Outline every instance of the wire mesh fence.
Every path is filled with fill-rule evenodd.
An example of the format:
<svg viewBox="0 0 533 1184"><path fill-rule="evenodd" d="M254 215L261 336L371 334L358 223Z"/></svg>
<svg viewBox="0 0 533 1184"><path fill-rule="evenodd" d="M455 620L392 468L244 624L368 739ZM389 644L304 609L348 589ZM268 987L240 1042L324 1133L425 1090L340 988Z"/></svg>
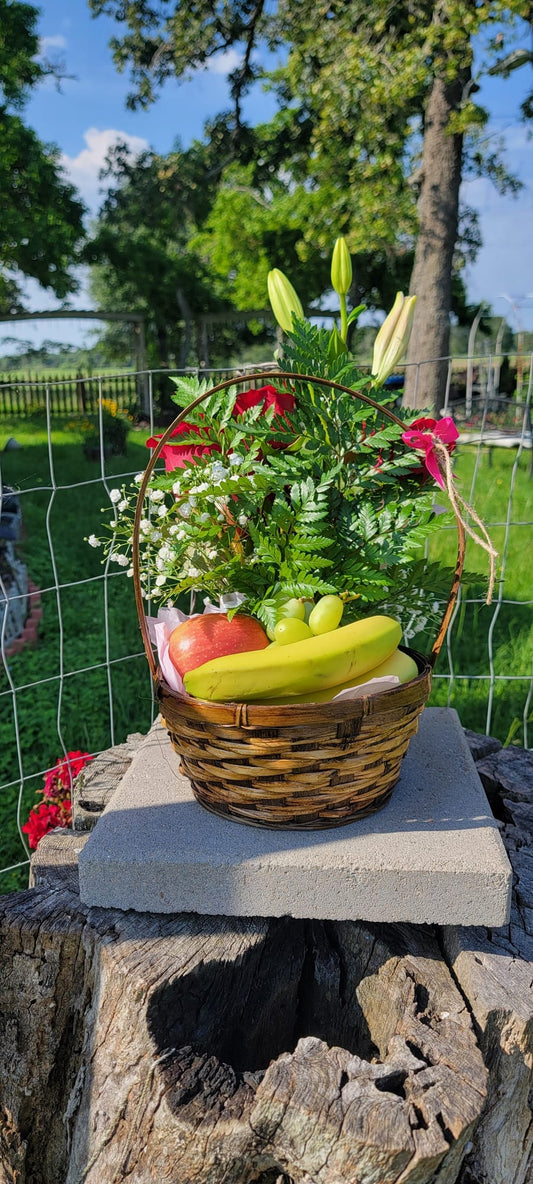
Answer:
<svg viewBox="0 0 533 1184"><path fill-rule="evenodd" d="M95 444L88 450L81 412L67 423L56 388L65 380L47 381L38 395L44 409L40 418L0 417L0 652L0 892L25 885L29 853L23 825L45 777L58 758L83 750L93 755L150 726L155 713L150 676L140 642L131 582L123 569L115 569L83 540L99 529L103 508L111 509L111 491L131 482L146 466L146 441L154 430L155 399L169 373L152 371L135 375L136 390L143 393L144 416L139 422L127 421L126 451L109 449L105 429L109 405L105 376L96 377L97 401ZM455 467L463 493L483 517L500 555L499 581L492 606L485 606L483 560L470 545L467 555L468 578L460 595L435 676L431 703L455 706L464 725L499 736L502 741L530 745L533 713L533 500L531 410L533 359L523 359L521 388L504 397L498 390L498 359L450 359L446 397L441 413L453 415L461 434ZM455 540L453 527L438 534L439 557L454 564ZM419 405L423 411L424 364L418 370ZM460 369L467 376L462 390L451 379ZM218 382L227 371L202 371ZM115 399L115 419L123 410Z"/></svg>

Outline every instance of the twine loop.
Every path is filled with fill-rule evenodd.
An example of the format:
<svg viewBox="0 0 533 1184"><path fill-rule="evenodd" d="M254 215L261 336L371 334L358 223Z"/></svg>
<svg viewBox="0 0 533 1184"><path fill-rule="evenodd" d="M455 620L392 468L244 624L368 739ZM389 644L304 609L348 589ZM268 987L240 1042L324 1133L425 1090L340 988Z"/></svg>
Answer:
<svg viewBox="0 0 533 1184"><path fill-rule="evenodd" d="M428 432L432 441L432 447L445 483L445 487L455 514L466 532L489 556L489 584L485 604L490 605L492 600L496 575L495 563L499 553L494 548L486 527L475 510L462 496L455 487L450 455L447 447L439 437L432 432ZM478 532L467 522L470 517L477 527Z"/></svg>

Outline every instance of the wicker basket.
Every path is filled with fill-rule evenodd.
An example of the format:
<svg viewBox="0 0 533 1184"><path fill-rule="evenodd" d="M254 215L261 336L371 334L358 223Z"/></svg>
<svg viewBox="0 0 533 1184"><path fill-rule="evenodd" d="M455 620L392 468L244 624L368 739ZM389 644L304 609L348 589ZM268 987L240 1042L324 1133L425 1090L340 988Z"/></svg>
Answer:
<svg viewBox="0 0 533 1184"><path fill-rule="evenodd" d="M197 800L209 810L225 818L262 827L286 829L319 829L342 825L379 810L386 803L399 776L401 761L418 726L418 718L430 694L432 669L442 645L457 596L464 561L465 541L463 524L458 520L458 554L453 583L438 634L429 657L407 650L417 662L419 673L412 681L376 695L318 703L285 705L207 702L174 692L165 682L155 660L144 611L139 572L139 531L144 499L153 467L174 429L206 397L237 383L233 377L205 392L174 419L151 456L138 494L133 537L134 587L141 631L164 723ZM402 421L368 397L331 381L298 374L297 378L353 395L402 427ZM263 371L245 376L247 384L266 378ZM275 380L294 380L295 375L274 371Z"/></svg>

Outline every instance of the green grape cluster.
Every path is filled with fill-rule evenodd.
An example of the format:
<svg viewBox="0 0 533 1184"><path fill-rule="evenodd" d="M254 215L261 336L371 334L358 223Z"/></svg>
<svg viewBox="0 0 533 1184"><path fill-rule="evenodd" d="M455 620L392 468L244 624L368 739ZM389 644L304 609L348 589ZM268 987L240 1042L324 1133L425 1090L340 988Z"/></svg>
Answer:
<svg viewBox="0 0 533 1184"><path fill-rule="evenodd" d="M290 644L335 630L339 625L342 617L344 606L343 601L337 595L326 595L315 604L311 601L293 598L286 602L281 608L271 638L274 644L281 645Z"/></svg>

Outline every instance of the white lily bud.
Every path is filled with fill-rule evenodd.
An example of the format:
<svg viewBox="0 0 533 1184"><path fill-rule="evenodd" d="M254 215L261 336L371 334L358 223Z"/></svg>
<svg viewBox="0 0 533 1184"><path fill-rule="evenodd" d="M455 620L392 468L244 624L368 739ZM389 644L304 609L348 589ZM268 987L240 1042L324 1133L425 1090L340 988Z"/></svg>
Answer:
<svg viewBox="0 0 533 1184"><path fill-rule="evenodd" d="M296 320L304 320L304 311L300 300L294 288L286 276L278 269L273 269L268 274L267 281L268 293L273 313L280 327L286 332L291 332L293 328L293 315Z"/></svg>
<svg viewBox="0 0 533 1184"><path fill-rule="evenodd" d="M339 296L345 296L349 293L353 277L351 257L344 237L338 237L335 243L332 257L331 270L331 276L332 286Z"/></svg>
<svg viewBox="0 0 533 1184"><path fill-rule="evenodd" d="M405 297L402 292L398 292L393 307L380 328L374 344L372 375L375 380L376 385L382 385L390 375L403 356L407 348L411 332L416 296Z"/></svg>

